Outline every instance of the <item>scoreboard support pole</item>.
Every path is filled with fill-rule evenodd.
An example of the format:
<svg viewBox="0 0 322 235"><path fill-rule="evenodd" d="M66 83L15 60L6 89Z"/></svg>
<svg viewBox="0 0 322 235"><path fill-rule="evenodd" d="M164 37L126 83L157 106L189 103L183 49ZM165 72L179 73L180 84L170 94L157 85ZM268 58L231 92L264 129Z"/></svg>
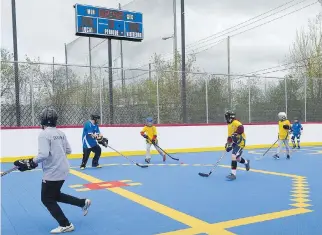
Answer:
<svg viewBox="0 0 322 235"><path fill-rule="evenodd" d="M14 66L15 86L15 95L16 121L17 123L16 124L17 126L21 126L21 118L20 99L20 93L19 76L19 72L18 55L17 36L16 16L16 5L15 0L13 0L11 1L12 9L12 23L13 37L14 57Z"/></svg>
<svg viewBox="0 0 322 235"><path fill-rule="evenodd" d="M181 33L182 55L182 87L181 89L182 107L183 123L187 123L187 116L186 97L186 83L185 60L185 12L184 7L185 3L184 0L181 0Z"/></svg>
<svg viewBox="0 0 322 235"><path fill-rule="evenodd" d="M112 63L112 42L111 38L108 38L108 63L109 69L108 67L109 75L109 102L110 120L110 124L114 124L114 114L113 97L113 80Z"/></svg>

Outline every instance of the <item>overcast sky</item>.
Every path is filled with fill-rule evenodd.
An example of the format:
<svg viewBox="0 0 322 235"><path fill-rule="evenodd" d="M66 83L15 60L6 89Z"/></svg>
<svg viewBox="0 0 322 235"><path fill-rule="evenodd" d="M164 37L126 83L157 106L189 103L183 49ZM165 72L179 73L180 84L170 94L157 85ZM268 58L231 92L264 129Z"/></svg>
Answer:
<svg viewBox="0 0 322 235"><path fill-rule="evenodd" d="M296 30L306 26L309 19L314 18L322 9L320 4L316 4L265 25L236 36L232 35L268 21L315 2L317 0L297 0L285 6L285 8L300 1L301 3L266 19L217 38L211 38L205 43L190 44L268 11L290 1L291 0L200 0L186 0L185 12L186 20L186 39L187 53L191 53L192 50L199 51L203 49L209 49L197 54L197 64L201 69L214 73L227 73L227 40L215 45L217 41L231 35L231 73L240 74L250 72L284 63L291 45L295 38ZM163 41L160 37L169 36L173 33L172 0L136 0L126 5L130 0L123 1L111 0L107 1L91 0L16 0L19 60L23 60L25 55L34 58L40 57L40 61L51 62L54 56L56 62L64 63L64 43L68 44L69 63L88 63L88 38L81 38L74 42L72 41L78 38L75 34L75 21L73 4L77 3L113 8L117 7L119 1L127 10L139 11L143 13L145 38L143 42L124 42L124 49L125 67L132 67L148 64L152 53L165 54L166 58L171 58L172 48L172 40ZM12 51L12 35L11 0L1 0L1 47ZM93 63L101 65L107 62L107 43L104 42L93 50ZM178 34L180 35L180 0L177 1L178 20L177 18ZM118 58L118 43L114 42L113 47L114 59ZM95 39L93 44L103 41ZM179 48L181 43L178 37L178 44ZM281 73L276 73L271 75L281 75Z"/></svg>

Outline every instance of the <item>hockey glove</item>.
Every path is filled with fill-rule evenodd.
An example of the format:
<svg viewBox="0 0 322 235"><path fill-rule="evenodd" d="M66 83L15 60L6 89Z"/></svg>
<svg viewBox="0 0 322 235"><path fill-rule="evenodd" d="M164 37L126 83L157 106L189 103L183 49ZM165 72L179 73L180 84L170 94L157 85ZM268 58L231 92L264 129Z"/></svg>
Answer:
<svg viewBox="0 0 322 235"><path fill-rule="evenodd" d="M24 171L35 169L35 168L39 166L38 165L37 163L33 162L33 158L29 159L25 159L27 160L20 159L22 160L16 160L14 163L14 165L18 167L18 170L23 172Z"/></svg>
<svg viewBox="0 0 322 235"><path fill-rule="evenodd" d="M108 139L103 137L99 140L98 139L98 143L104 146L105 147L109 146L108 145Z"/></svg>
<svg viewBox="0 0 322 235"><path fill-rule="evenodd" d="M157 136L155 136L157 135L153 136L152 141L151 141L154 146L157 142Z"/></svg>
<svg viewBox="0 0 322 235"><path fill-rule="evenodd" d="M231 143L226 143L225 146L226 152L230 152L232 150L232 146Z"/></svg>

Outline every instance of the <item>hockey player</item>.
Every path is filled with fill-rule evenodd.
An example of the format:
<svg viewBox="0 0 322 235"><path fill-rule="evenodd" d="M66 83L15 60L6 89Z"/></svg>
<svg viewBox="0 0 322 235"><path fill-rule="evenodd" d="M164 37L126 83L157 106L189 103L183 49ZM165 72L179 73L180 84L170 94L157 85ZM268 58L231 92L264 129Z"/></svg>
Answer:
<svg viewBox="0 0 322 235"><path fill-rule="evenodd" d="M86 121L84 125L82 137L83 151L83 157L80 169L83 170L86 168L86 165L89 158L91 152L94 152L94 156L92 162L92 167L98 168L102 168L99 164L99 160L101 155L101 148L98 143L97 141L99 141L103 139L103 135L101 133L98 125L98 121L100 118L100 116L96 114L92 114L90 118L90 120Z"/></svg>
<svg viewBox="0 0 322 235"><path fill-rule="evenodd" d="M38 163L42 163L43 174L41 190L41 200L53 217L54 217L60 226L50 232L54 234L69 232L74 231L74 226L65 216L57 202L65 203L79 207L83 209L84 217L87 213L91 202L89 199L81 199L62 193L61 189L69 173L69 163L66 154L70 154L72 150L64 133L56 128L56 125L58 117L57 112L51 108L45 108L41 114L41 124L43 131L39 134L38 141L38 155L34 158L26 160L18 160L14 162L20 171L32 170L38 166Z"/></svg>
<svg viewBox="0 0 322 235"><path fill-rule="evenodd" d="M292 137L291 138L293 146L293 149L296 148L295 138L296 140L297 138L297 148L300 149L300 139L303 129L302 125L301 124L298 119L299 118L295 118L294 121L294 122L291 128Z"/></svg>
<svg viewBox="0 0 322 235"><path fill-rule="evenodd" d="M245 165L246 170L249 171L250 167L250 160L246 160L242 157L241 157L246 140L246 136L244 131L244 127L241 122L236 119L235 114L235 113L231 111L227 111L225 114L225 118L228 125L228 135L227 142L225 146L227 152L228 152L232 151L231 172L226 178L229 180L236 180L237 162L238 162Z"/></svg>
<svg viewBox="0 0 322 235"><path fill-rule="evenodd" d="M289 132L291 128L291 124L289 120L288 121L287 116L285 112L279 112L278 115L279 122L278 123L279 127L278 140L278 145L277 152L273 157L278 160L280 159L279 155L281 151L282 145L283 143L285 147L287 155L287 159L290 159L289 142Z"/></svg>
<svg viewBox="0 0 322 235"><path fill-rule="evenodd" d="M144 137L146 140L146 156L145 161L146 163L150 163L151 157L150 151L151 147L152 144L156 144L158 143L157 136L157 130L155 126L153 124L153 119L152 117L148 117L146 120L146 125L145 125L140 133L142 137ZM156 149L163 158L163 162L167 161L166 160L166 154L160 149L156 146L155 147Z"/></svg>

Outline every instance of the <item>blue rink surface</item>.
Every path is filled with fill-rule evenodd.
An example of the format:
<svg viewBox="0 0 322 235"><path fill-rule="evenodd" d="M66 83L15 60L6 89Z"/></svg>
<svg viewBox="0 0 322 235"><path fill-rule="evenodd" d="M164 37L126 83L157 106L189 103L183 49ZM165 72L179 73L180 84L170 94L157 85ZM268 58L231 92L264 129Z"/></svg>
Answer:
<svg viewBox="0 0 322 235"><path fill-rule="evenodd" d="M322 156L322 146L320 147L304 147L291 153L291 161L282 156L280 160L272 159L273 152L269 152L262 160L256 162L255 157L259 157L267 149L245 150L242 156L251 160L251 171L245 171L243 165L238 164L237 180L230 182L224 178L230 173L230 154L226 155L218 168L207 178L199 177L198 172L208 173L212 164L218 160L223 152L212 152L173 154L173 156L180 158L179 162L168 158L164 165L159 155L153 155L150 166L144 169L136 166L122 157L101 158L100 163L104 168L99 169L87 168L83 171L79 170L80 159L70 160L71 167L76 173L71 172L63 187L62 192L78 197L91 199L92 203L88 215L84 217L80 208L64 204L60 204L66 216L75 225L75 231L70 234L87 235L143 235L162 234L177 235L181 234L256 235L320 235L322 230L322 180L321 176ZM1 235L39 235L50 234L50 230L59 226L41 202L40 195L42 171L39 169L27 172L13 172L1 178ZM90 187L85 185L93 182L88 181L99 180L106 183L99 189L90 189L86 191L76 191ZM119 185L112 188L106 189L108 182L123 180L123 184L135 184L126 186ZM143 164L144 156L137 156L129 158ZM2 172L12 167L12 163L1 164ZM90 158L88 166L92 165Z"/></svg>

